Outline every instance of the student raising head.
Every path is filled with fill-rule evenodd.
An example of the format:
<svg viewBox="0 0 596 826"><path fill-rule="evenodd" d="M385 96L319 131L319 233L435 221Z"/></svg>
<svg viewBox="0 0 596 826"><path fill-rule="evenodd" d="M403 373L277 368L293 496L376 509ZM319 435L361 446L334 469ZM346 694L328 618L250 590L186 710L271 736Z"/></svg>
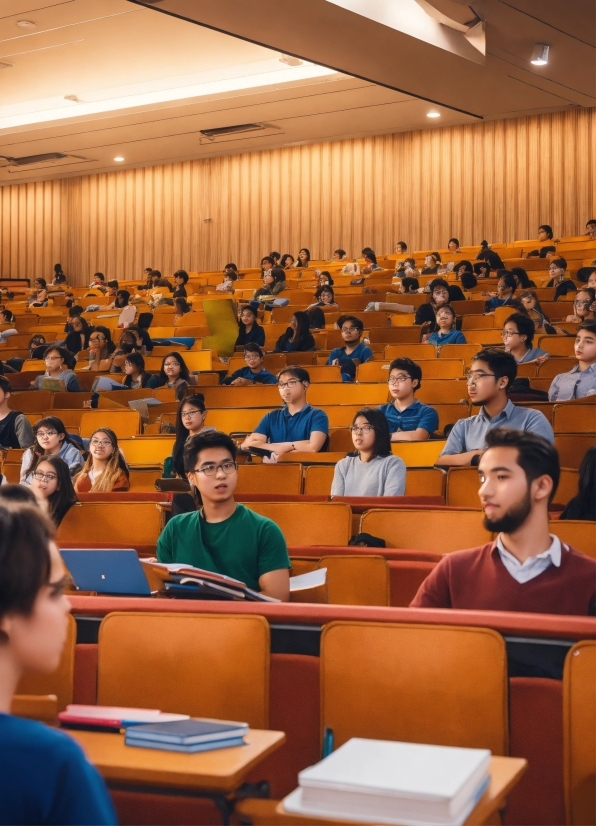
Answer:
<svg viewBox="0 0 596 826"><path fill-rule="evenodd" d="M355 452L336 463L330 496L399 496L405 493L406 469L402 459L392 455L390 435L386 418L380 409L366 408L357 412L350 428Z"/></svg>
<svg viewBox="0 0 596 826"><path fill-rule="evenodd" d="M20 477L21 484L31 484L33 471L41 458L55 455L60 457L67 465L72 476L76 475L82 468L84 460L78 447L68 434L62 421L57 417L49 416L43 418L35 423L33 429L35 444L24 453L22 459Z"/></svg>
<svg viewBox="0 0 596 826"><path fill-rule="evenodd" d="M182 356L174 350L163 358L159 376L159 386L165 386L171 389L175 389L178 396L182 397L186 392L188 385L192 384L196 385L196 377L191 376Z"/></svg>
<svg viewBox="0 0 596 826"><path fill-rule="evenodd" d="M98 492L125 491L129 490L129 471L126 463L119 450L117 436L110 428L102 428L93 432L89 441L89 455L81 472L74 478L74 488L77 493Z"/></svg>
<svg viewBox="0 0 596 826"><path fill-rule="evenodd" d="M257 311L253 308L249 306L243 306L240 312L239 325L239 333L235 343L235 347L243 347L248 343L254 343L261 347L264 347L265 341L265 332L261 326L257 323Z"/></svg>
<svg viewBox="0 0 596 826"><path fill-rule="evenodd" d="M579 325L575 341L575 355L579 362L571 371L555 376L548 391L549 401L563 401L596 395L596 321L588 321Z"/></svg>
<svg viewBox="0 0 596 826"><path fill-rule="evenodd" d="M277 384L277 377L263 366L264 356L263 352L259 346L253 343L247 343L244 348L244 355L246 366L235 371L229 376L224 379L223 384L234 386L245 386L259 384Z"/></svg>
<svg viewBox="0 0 596 826"><path fill-rule="evenodd" d="M130 389L136 389L148 387L155 388L159 386L159 381L158 377L145 371L145 362L141 353L135 352L127 354L124 361L123 370L125 374L123 385Z"/></svg>
<svg viewBox="0 0 596 826"><path fill-rule="evenodd" d="M205 432L214 430L215 428L205 426L207 412L203 394L197 393L182 400L179 404L176 417L176 436L172 452L172 468L180 478L185 478L183 453L185 444L188 438Z"/></svg>
<svg viewBox="0 0 596 826"><path fill-rule="evenodd" d="M393 401L378 408L386 418L391 435L391 441L421 441L426 440L439 428L439 418L435 409L418 401L415 397L415 393L420 387L422 379L422 368L410 358L402 357L393 360L389 366L388 389Z"/></svg>
<svg viewBox="0 0 596 826"><path fill-rule="evenodd" d="M456 315L454 310L451 305L447 303L442 305L437 308L435 316L435 324L438 329L430 334L427 339L427 342L436 346L441 346L445 344L466 344L465 335L456 329Z"/></svg>
<svg viewBox="0 0 596 826"><path fill-rule="evenodd" d="M69 509L78 502L74 489L70 470L66 462L57 455L47 455L39 458L31 475L30 486L38 499L47 509L48 514L57 528Z"/></svg>
<svg viewBox="0 0 596 826"><path fill-rule="evenodd" d="M36 505L22 503L2 498L0 502L0 744L0 810L2 823L116 824L116 817L104 783L74 740L64 732L11 714L12 698L24 674L50 675L58 668L68 629L70 605L63 592L68 580L54 538L53 526Z"/></svg>
<svg viewBox="0 0 596 826"><path fill-rule="evenodd" d="M45 351L43 356L46 370L43 376L37 376L31 384L32 389L42 389L44 380L49 379L55 379L64 383L65 390L71 392L79 392L81 389L76 375L72 370L68 368L68 361L74 363L74 358L68 351L61 347L56 345L51 345Z"/></svg>
<svg viewBox="0 0 596 826"><path fill-rule="evenodd" d="M593 288L587 287L583 287L577 291L574 301L574 313L566 317L566 321L580 324L586 321L594 321L596 316L596 292Z"/></svg>
<svg viewBox="0 0 596 826"><path fill-rule="evenodd" d="M296 263L296 267L301 268L307 268L310 263L311 255L309 249L305 248L301 248L298 254L298 259Z"/></svg>
<svg viewBox="0 0 596 826"><path fill-rule="evenodd" d="M505 350L513 355L517 363L527 363L532 362L541 364L548 359L549 354L540 348L532 346L535 329L534 321L528 316L521 313L514 313L506 319L502 334Z"/></svg>
<svg viewBox="0 0 596 826"><path fill-rule="evenodd" d="M361 342L364 326L362 321L358 317L346 315L339 318L338 322L344 343L343 347L334 348L328 357L327 364L340 366L342 381L354 381L356 376L356 366L372 359L373 355L371 348Z"/></svg>

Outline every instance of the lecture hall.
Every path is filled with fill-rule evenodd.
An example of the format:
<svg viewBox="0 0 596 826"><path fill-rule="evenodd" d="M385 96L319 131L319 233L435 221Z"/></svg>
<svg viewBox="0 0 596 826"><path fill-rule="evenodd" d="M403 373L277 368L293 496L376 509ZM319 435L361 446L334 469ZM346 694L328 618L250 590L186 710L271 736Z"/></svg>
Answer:
<svg viewBox="0 0 596 826"><path fill-rule="evenodd" d="M596 822L596 9L595 0L202 0L69 0L47 4L15 0L0 5L0 107L0 826L194 826L298 826L375 824L389 826L588 826Z"/></svg>

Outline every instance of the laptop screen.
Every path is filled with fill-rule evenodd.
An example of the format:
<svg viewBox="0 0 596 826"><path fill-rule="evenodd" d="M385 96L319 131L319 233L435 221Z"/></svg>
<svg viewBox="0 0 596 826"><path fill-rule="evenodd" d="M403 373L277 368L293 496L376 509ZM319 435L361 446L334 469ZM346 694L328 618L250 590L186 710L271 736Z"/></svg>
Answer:
<svg viewBox="0 0 596 826"><path fill-rule="evenodd" d="M63 549L60 553L77 589L84 591L94 591L100 594L139 596L151 596L151 590L144 571L136 551L131 549Z"/></svg>

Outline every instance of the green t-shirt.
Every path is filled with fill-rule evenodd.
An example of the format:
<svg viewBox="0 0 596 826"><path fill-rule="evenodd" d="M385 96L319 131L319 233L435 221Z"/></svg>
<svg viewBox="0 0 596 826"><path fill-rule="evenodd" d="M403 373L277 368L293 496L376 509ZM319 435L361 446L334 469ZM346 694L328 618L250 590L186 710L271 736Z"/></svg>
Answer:
<svg viewBox="0 0 596 826"><path fill-rule="evenodd" d="M183 563L238 579L254 590L260 590L259 577L271 571L291 567L285 540L280 529L273 521L250 510L241 504L237 504L234 514L222 522L209 524L198 511L173 517L166 525L158 540L157 557L161 563Z"/></svg>

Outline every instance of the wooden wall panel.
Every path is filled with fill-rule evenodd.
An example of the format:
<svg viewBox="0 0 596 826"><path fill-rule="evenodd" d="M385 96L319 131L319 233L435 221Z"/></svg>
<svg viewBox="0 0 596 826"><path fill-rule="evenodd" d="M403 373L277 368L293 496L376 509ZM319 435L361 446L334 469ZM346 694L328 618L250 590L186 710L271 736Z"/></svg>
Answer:
<svg viewBox="0 0 596 826"><path fill-rule="evenodd" d="M357 256L364 245L389 253L397 240L406 240L411 249L442 248L453 234L465 245L534 237L539 223L550 223L558 236L581 234L586 220L596 215L596 108L463 126L316 144L0 188L0 276L51 277L53 264L59 261L73 284L88 284L94 271L103 271L108 278L139 278L147 265L169 274L181 267L191 270L219 269L230 260L241 266L254 266L271 248L296 255L301 246L309 247L314 258L330 256L340 246Z"/></svg>

